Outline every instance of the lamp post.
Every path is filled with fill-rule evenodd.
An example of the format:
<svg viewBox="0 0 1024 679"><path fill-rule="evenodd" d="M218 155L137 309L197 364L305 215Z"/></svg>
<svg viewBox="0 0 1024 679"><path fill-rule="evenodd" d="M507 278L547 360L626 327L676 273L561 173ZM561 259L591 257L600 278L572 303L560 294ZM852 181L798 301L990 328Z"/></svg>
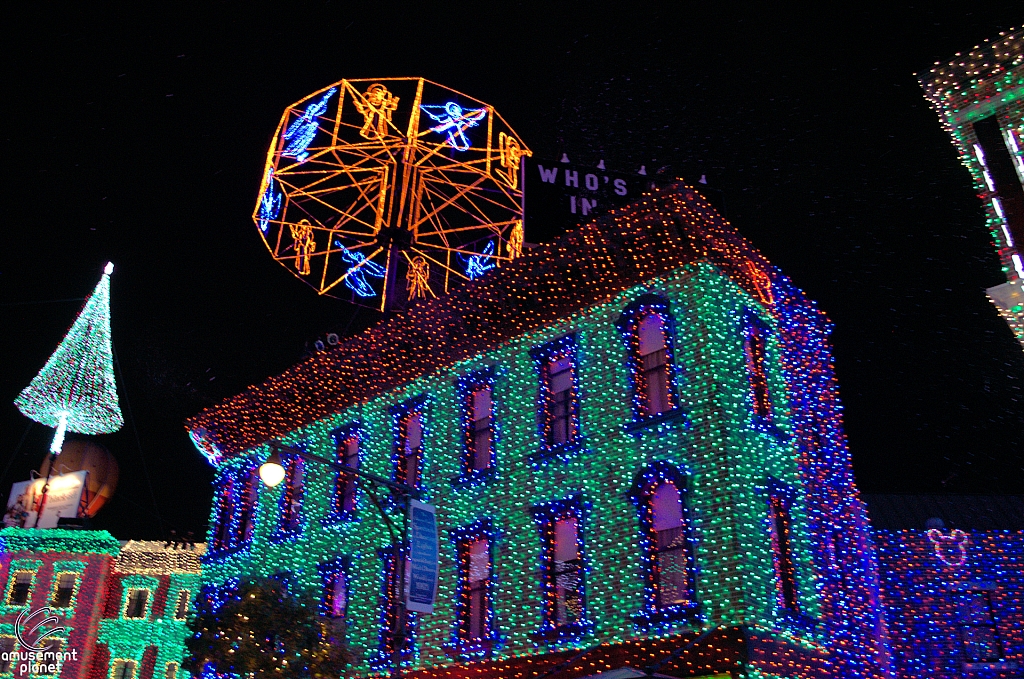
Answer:
<svg viewBox="0 0 1024 679"><path fill-rule="evenodd" d="M285 445L277 441L270 441L271 453L259 469L260 480L269 488L274 488L284 480L286 474L281 457L282 452L324 465L339 472L353 475L357 480L364 479L374 486L383 486L391 490L401 502L403 516L401 542L395 545L395 566L398 576L397 599L398 613L392 639L395 646L392 662L393 675L397 676L400 654L405 645L405 631L408 613L405 598L405 577L406 563L405 552L408 543L410 499L420 500L421 494L418 489L371 473L352 468L333 460ZM392 536L392 542L395 542L395 532L391 519L374 494L367 490L367 494L381 515Z"/></svg>

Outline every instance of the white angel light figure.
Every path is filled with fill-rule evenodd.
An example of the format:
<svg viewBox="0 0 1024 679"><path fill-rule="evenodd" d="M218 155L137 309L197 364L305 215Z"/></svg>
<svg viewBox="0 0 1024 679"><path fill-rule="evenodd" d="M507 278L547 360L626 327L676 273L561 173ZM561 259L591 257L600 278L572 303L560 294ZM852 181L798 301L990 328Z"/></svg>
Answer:
<svg viewBox="0 0 1024 679"><path fill-rule="evenodd" d="M296 158L301 164L309 155L307 149L312 142L319 128L319 122L315 119L326 111L329 99L337 92L337 88L333 87L317 102L309 105L301 116L294 120L283 135L283 139L288 140L290 143L282 153L282 156Z"/></svg>
<svg viewBox="0 0 1024 679"><path fill-rule="evenodd" d="M384 278L386 274L386 269L379 265L367 259L361 252L348 250L340 241L335 240L334 245L340 248L343 258L352 265L345 274L344 279L345 284L358 295L362 297L374 297L377 293L366 280L367 275L378 278Z"/></svg>
<svg viewBox="0 0 1024 679"><path fill-rule="evenodd" d="M274 190L273 168L267 170L266 183L266 188L260 200L258 215L258 223L262 232L266 233L270 221L277 219L280 213L282 202L282 195L278 193Z"/></svg>
<svg viewBox="0 0 1024 679"><path fill-rule="evenodd" d="M482 253L478 255L472 255L468 257L466 267L466 275L470 280L474 280L482 276L488 271L492 269L496 266L493 260L494 247L495 247L494 241L489 241L484 248Z"/></svg>
<svg viewBox="0 0 1024 679"><path fill-rule="evenodd" d="M464 133L465 128L477 126L486 116L487 108L463 110L456 102L448 102L443 105L421 105L421 109L433 119L441 124L431 128L430 131L441 133L447 133L448 142L456 151L465 151L469 149L470 143Z"/></svg>

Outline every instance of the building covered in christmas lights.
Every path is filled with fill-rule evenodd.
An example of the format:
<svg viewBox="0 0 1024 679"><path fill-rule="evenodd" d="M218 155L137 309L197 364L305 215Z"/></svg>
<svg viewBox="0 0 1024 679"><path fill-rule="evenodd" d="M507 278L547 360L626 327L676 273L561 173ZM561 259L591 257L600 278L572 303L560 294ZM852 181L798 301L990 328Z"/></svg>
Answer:
<svg viewBox="0 0 1024 679"><path fill-rule="evenodd" d="M0 608L0 676L32 677L59 677L63 679L177 679L185 651L186 622L200 584L200 557L205 545L172 545L161 542L119 541L103 530L5 528L0 533L0 582L5 583ZM29 644L46 650L32 654ZM51 614L53 618L34 631Z"/></svg>
<svg viewBox="0 0 1024 679"><path fill-rule="evenodd" d="M867 514L854 484L827 339L831 324L812 302L729 226L693 188L677 184L650 193L443 296L417 304L198 415L186 425L197 445L218 469L208 552L203 558L203 579L210 596L223 595L243 576L277 577L320 598L325 614L346 618L347 642L360 657L358 673L384 674L399 666L411 677L508 677L565 679L590 676L889 677L887 638ZM396 555L401 556L399 504L386 491L312 460L284 454L285 481L274 489L260 485L258 472L274 441L416 489L436 510L440 533L438 595L431 614L406 612L401 603Z"/></svg>
<svg viewBox="0 0 1024 679"><path fill-rule="evenodd" d="M977 193L984 206L989 231L996 247L1007 282L988 289L987 293L1020 342L1024 343L1024 217L1024 29L1003 34L944 64L940 63L919 78L931 105L938 113L943 126L951 136L963 163L969 170Z"/></svg>
<svg viewBox="0 0 1024 679"><path fill-rule="evenodd" d="M1024 497L930 496L869 496L868 501L879 556L882 590L892 642L892 665L898 678L926 677L941 679L967 677L1007 678L1024 676Z"/></svg>

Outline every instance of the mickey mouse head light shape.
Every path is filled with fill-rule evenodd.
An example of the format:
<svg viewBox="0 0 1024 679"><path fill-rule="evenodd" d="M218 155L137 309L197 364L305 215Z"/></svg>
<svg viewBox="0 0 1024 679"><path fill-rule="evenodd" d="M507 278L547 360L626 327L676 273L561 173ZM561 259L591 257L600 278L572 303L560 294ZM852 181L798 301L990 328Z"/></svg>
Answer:
<svg viewBox="0 0 1024 679"><path fill-rule="evenodd" d="M934 546L936 556L946 565L956 567L963 565L967 558L966 546L969 534L959 529L953 529L948 536L943 535L939 529L933 528L925 532Z"/></svg>

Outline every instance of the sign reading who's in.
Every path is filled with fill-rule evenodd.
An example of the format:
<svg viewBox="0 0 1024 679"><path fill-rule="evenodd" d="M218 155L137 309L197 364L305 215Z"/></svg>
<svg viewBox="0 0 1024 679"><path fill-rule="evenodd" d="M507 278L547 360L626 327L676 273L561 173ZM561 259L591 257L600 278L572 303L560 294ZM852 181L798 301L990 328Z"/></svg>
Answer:
<svg viewBox="0 0 1024 679"><path fill-rule="evenodd" d="M634 202L653 183L642 166L640 172L631 174L607 171L603 159L596 167L573 164L565 154L560 162L525 160L526 189L525 196L528 229L532 230L556 222L563 228L571 228L612 208Z"/></svg>

